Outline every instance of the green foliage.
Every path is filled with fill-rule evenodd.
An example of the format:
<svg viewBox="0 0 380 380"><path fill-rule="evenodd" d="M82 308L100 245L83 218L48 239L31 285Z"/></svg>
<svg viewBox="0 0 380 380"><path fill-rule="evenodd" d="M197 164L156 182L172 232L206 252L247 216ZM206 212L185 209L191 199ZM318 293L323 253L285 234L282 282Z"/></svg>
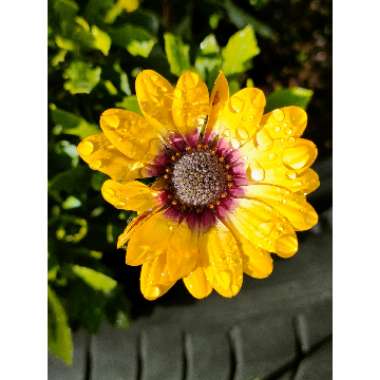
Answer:
<svg viewBox="0 0 380 380"><path fill-rule="evenodd" d="M102 69L99 67L92 68L91 65L84 62L78 61L73 61L70 65L65 71L63 75L64 78L67 79L64 84L64 88L72 94L89 94L98 83L99 83Z"/></svg>
<svg viewBox="0 0 380 380"><path fill-rule="evenodd" d="M294 87L286 89L278 89L271 93L267 98L266 111L268 112L272 110L280 107L293 105L301 107L305 109L309 103L313 95L313 91L311 90L299 87Z"/></svg>
<svg viewBox="0 0 380 380"><path fill-rule="evenodd" d="M72 269L74 273L90 286L94 289L101 291L105 293L109 293L111 291L116 287L117 283L115 280L104 274L96 271L90 268L85 267L77 265L74 265Z"/></svg>
<svg viewBox="0 0 380 380"><path fill-rule="evenodd" d="M79 158L76 148L81 138L101 132L98 126L99 115L109 107L119 107L141 114L134 90L135 77L142 69L154 69L173 82L186 69L196 70L206 82L210 90L219 71L223 69L229 80L231 93L264 79L256 69L256 58L264 41L274 41L278 36L273 32L276 28L263 23L255 10L269 7L271 2L267 0L253 0L242 2L206 0L202 2L131 1L107 0L49 0L49 29L48 38L49 60L48 70L49 78L49 166L48 170L49 222L48 300L49 304L49 350L70 365L72 358L71 331L82 328L95 333L104 320L120 327L128 327L130 306L129 289L130 283L122 252L116 250L116 239L126 226L134 214L125 211L121 212L107 205L100 195L100 189L107 176L89 169ZM275 90L268 98L267 110L289 104L305 107L310 100L313 91L300 88ZM272 76L280 81L281 72L272 72ZM274 86L264 89L269 93Z"/></svg>
<svg viewBox="0 0 380 380"><path fill-rule="evenodd" d="M175 36L170 33L165 33L164 36L165 46L165 50L170 66L170 70L174 75L179 75L185 70L189 69L191 65L190 66L189 52L190 48L189 45L185 44L180 37Z"/></svg>
<svg viewBox="0 0 380 380"><path fill-rule="evenodd" d="M58 297L52 289L48 286L48 342L49 350L55 355L63 360L66 364L71 365L73 353L73 345L71 331L67 319L66 313Z"/></svg>
<svg viewBox="0 0 380 380"><path fill-rule="evenodd" d="M243 29L231 36L226 46L222 51L223 60L223 64L222 68L225 74L228 75L244 72L248 67L249 60L261 52L257 44L257 43L253 28L249 25Z"/></svg>

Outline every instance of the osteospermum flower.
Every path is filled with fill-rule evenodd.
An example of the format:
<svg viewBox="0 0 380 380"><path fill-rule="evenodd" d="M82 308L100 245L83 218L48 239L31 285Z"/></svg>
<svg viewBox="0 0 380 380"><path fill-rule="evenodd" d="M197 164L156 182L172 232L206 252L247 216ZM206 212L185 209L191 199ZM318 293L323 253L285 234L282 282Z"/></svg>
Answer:
<svg viewBox="0 0 380 380"><path fill-rule="evenodd" d="M142 265L140 284L143 295L150 300L160 297L181 278L190 293L197 298L205 298L214 289L223 296L232 297L238 293L242 285L243 273L255 278L266 278L273 270L272 252L283 258L293 257L299 247L295 231L307 230L317 223L318 217L305 196L319 186L318 175L310 168L318 153L313 143L300 137L305 129L308 116L300 107L284 107L263 115L265 99L262 91L256 88L245 88L230 97L227 82L223 72L219 74L210 97L206 85L196 73L187 71L181 75L175 87L153 70L143 70L136 79L136 93L142 115L120 109L108 109L100 116L101 133L85 138L78 146L79 155L93 168L112 177L102 185L102 196L116 208L136 211L137 215L118 238L118 247L126 248L126 263L135 266ZM149 186L135 179L152 177L156 180Z"/></svg>

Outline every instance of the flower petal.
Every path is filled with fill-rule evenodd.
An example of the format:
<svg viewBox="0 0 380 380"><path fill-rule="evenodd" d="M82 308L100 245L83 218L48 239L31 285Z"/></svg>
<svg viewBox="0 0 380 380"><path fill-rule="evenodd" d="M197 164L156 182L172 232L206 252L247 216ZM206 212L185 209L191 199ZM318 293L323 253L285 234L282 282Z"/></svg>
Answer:
<svg viewBox="0 0 380 380"><path fill-rule="evenodd" d="M78 146L77 150L80 156L93 170L97 170L109 176L113 179L120 182L125 182L132 179L143 177L142 169L144 164L129 159L115 148L102 132L95 135L89 136L82 140Z"/></svg>
<svg viewBox="0 0 380 380"><path fill-rule="evenodd" d="M311 229L318 221L318 215L314 209L306 200L305 196L300 194L294 193L287 189L276 186L261 184L256 184L245 187L245 197L254 198L260 200L274 208L290 221L290 222L295 229L301 231Z"/></svg>
<svg viewBox="0 0 380 380"><path fill-rule="evenodd" d="M240 148L241 153L246 159L248 163L247 174L248 179L254 183L266 183L285 187L294 192L300 191L304 193L308 193L318 188L319 184L318 175L309 168L315 160L317 155L317 148L311 141L304 139L291 137L287 139L277 139L273 140L266 131L261 129L256 135L256 144L252 140Z"/></svg>
<svg viewBox="0 0 380 380"><path fill-rule="evenodd" d="M184 221L174 228L167 242L167 269L170 280L179 279L185 277L195 268L198 258L198 241L196 236L189 228L186 222Z"/></svg>
<svg viewBox="0 0 380 380"><path fill-rule="evenodd" d="M194 298L201 299L206 297L212 292L212 288L210 284L207 280L203 267L198 267L189 274L189 275L184 278L183 281L187 289Z"/></svg>
<svg viewBox="0 0 380 380"><path fill-rule="evenodd" d="M225 219L231 229L243 240L247 240L256 246L270 252L273 252L282 257L289 257L295 254L298 248L297 238L293 228L287 220L275 210L271 207L257 200L253 199L240 198L236 201L237 205L233 212L229 213Z"/></svg>
<svg viewBox="0 0 380 380"><path fill-rule="evenodd" d="M114 207L125 210L132 210L141 213L152 210L160 204L158 197L160 192L152 190L149 186L137 181L133 181L122 184L112 180L108 180L103 183L101 191L104 198L107 202L111 203Z"/></svg>
<svg viewBox="0 0 380 380"><path fill-rule="evenodd" d="M173 122L172 115L173 87L166 79L156 72L152 70L144 70L138 74L135 84L137 98L141 110L146 120L159 131L164 136L170 131L175 131L176 129Z"/></svg>
<svg viewBox="0 0 380 380"><path fill-rule="evenodd" d="M242 243L243 257L243 271L248 275L254 278L262 279L268 277L272 273L273 269L273 260L271 256L268 252L261 249L255 246L245 239Z"/></svg>
<svg viewBox="0 0 380 380"><path fill-rule="evenodd" d="M121 152L130 159L138 163L145 164L152 162L157 155L163 148L163 144L157 131L150 125L146 121L143 117L133 112L119 109L108 109L100 116L100 126L108 140Z"/></svg>
<svg viewBox="0 0 380 380"><path fill-rule="evenodd" d="M192 132L198 127L202 127L209 112L209 96L207 87L199 75L190 71L186 71L179 78L174 91L174 97L172 107L172 115L178 131L184 135L186 135Z"/></svg>
<svg viewBox="0 0 380 380"><path fill-rule="evenodd" d="M129 242L127 247L126 262L129 265L135 266L143 264L144 262L152 259L157 256L167 252L169 243L171 236L179 224L167 218L164 214L165 211L159 211L150 217L145 221L136 226L130 236Z"/></svg>
<svg viewBox="0 0 380 380"><path fill-rule="evenodd" d="M229 89L227 80L223 73L221 71L215 81L211 94L210 99L210 111L206 127L206 134L209 135L212 131L215 122L218 116L219 112L223 109L229 98Z"/></svg>
<svg viewBox="0 0 380 380"><path fill-rule="evenodd" d="M225 297L232 297L238 293L242 285L243 278L242 259L242 255L237 242L231 232L222 222L218 221L216 225L211 228L205 235L203 243L205 244L205 251L207 251L208 260L209 264L205 269L207 280L218 293Z"/></svg>
<svg viewBox="0 0 380 380"><path fill-rule="evenodd" d="M154 300L166 293L171 287L175 284L176 280L172 281L168 278L168 273L164 270L167 262L167 258L165 254L163 254L152 259L142 265L140 276L140 288L143 295L146 299L150 300Z"/></svg>
<svg viewBox="0 0 380 380"><path fill-rule="evenodd" d="M256 88L244 88L233 95L220 111L212 128L213 132L224 137L230 141L237 147L249 141L256 132L259 127L266 101L263 92Z"/></svg>
<svg viewBox="0 0 380 380"><path fill-rule="evenodd" d="M307 115L305 111L301 108L296 106L290 106L276 109L264 115L260 124L263 125L263 129L267 132L272 139L276 139L294 137L300 137L303 133L306 127L307 123Z"/></svg>

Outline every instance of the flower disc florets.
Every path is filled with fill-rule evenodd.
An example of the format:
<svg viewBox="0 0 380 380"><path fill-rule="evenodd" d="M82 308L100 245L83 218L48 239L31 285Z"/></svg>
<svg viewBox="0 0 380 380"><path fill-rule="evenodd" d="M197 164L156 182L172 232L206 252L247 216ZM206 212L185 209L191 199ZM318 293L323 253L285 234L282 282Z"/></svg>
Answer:
<svg viewBox="0 0 380 380"><path fill-rule="evenodd" d="M191 228L207 229L216 223L217 217L221 217L233 209L235 198L244 194L243 186L247 184L244 164L238 151L234 149L223 139L216 136L212 138L195 134L188 136L173 135L163 152L156 158L155 163L151 168L151 175L163 178L165 183L165 189L162 194L161 201L166 210L166 215L171 218L177 220L185 219Z"/></svg>
<svg viewBox="0 0 380 380"><path fill-rule="evenodd" d="M227 182L227 176L225 167L218 159L214 152L206 151L195 151L183 155L174 165L171 180L175 197L183 204L190 207L205 206L211 204L219 199L220 195L226 190Z"/></svg>

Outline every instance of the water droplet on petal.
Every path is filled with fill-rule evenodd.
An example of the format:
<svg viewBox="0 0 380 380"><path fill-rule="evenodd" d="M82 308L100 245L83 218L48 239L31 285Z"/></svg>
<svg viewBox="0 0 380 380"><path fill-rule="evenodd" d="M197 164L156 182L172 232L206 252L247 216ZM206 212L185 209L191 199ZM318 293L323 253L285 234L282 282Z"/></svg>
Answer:
<svg viewBox="0 0 380 380"><path fill-rule="evenodd" d="M285 116L283 111L279 109L275 109L277 110L274 110L272 114L274 119L279 122L283 121Z"/></svg>
<svg viewBox="0 0 380 380"><path fill-rule="evenodd" d="M288 173L286 174L288 178L292 180L296 179L297 175L297 173L293 171L288 171L290 172L286 172Z"/></svg>
<svg viewBox="0 0 380 380"><path fill-rule="evenodd" d="M151 288L150 294L152 298L158 298L160 296L161 292L160 288L157 286L155 286Z"/></svg>
<svg viewBox="0 0 380 380"><path fill-rule="evenodd" d="M269 135L266 131L262 129L263 130L258 131L256 135L256 141L259 149L263 150L267 150L268 149L272 146L273 142Z"/></svg>
<svg viewBox="0 0 380 380"><path fill-rule="evenodd" d="M243 100L236 96L232 96L230 100L230 104L232 111L237 113L242 111L242 110L244 106L244 100Z"/></svg>
<svg viewBox="0 0 380 380"><path fill-rule="evenodd" d="M311 151L307 146L303 145L299 145L291 148L287 148L284 152L282 160L284 164L288 167L292 169L298 170L304 168L309 162L311 158Z"/></svg>
<svg viewBox="0 0 380 380"><path fill-rule="evenodd" d="M92 142L88 141L83 141L79 146L79 151L83 156L87 156L91 154L94 150L94 145Z"/></svg>
<svg viewBox="0 0 380 380"><path fill-rule="evenodd" d="M249 173L252 180L257 181L263 181L265 177L265 173L264 169L263 169L259 167L255 166L256 167L252 167L249 169Z"/></svg>
<svg viewBox="0 0 380 380"><path fill-rule="evenodd" d="M106 123L108 127L116 129L119 126L120 120L118 116L112 114L108 115L109 114L103 114L102 118L105 123Z"/></svg>
<svg viewBox="0 0 380 380"><path fill-rule="evenodd" d="M94 170L98 170L102 165L102 164L101 160L95 160L95 161L89 164L90 168Z"/></svg>
<svg viewBox="0 0 380 380"><path fill-rule="evenodd" d="M249 134L247 130L246 129L242 127L238 127L236 131L236 133L237 137L243 141L247 140L249 138Z"/></svg>

